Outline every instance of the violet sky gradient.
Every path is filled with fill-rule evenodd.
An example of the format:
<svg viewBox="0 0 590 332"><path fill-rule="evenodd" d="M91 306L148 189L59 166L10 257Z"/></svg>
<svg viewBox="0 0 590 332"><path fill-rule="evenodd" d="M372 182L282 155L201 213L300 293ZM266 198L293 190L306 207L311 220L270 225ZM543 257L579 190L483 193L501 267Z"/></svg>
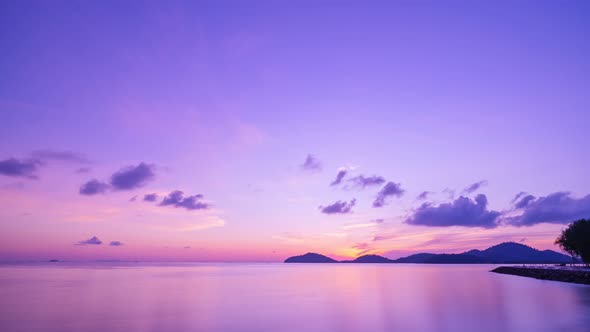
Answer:
<svg viewBox="0 0 590 332"><path fill-rule="evenodd" d="M0 7L0 260L65 259L195 260L200 261L281 261L288 256L314 250L338 258L351 258L362 252L385 254L393 258L414 252L454 252L527 238L527 244L542 249L554 249L553 240L568 218L590 213L588 130L590 126L590 2L582 1L471 2L467 1L194 1L24 1L1 1ZM380 209L371 206L383 186L344 187L348 179L375 174L403 188L405 194L387 197ZM326 215L317 208L335 202L348 202L355 196L354 213ZM126 245L71 245L94 237ZM463 207L484 219L459 220ZM521 191L532 196L517 206L511 201ZM336 186L330 186L340 170L347 170ZM487 183L472 192L463 190L477 183ZM154 194L159 200L145 203L143 197ZM82 187L95 195L81 195ZM357 243L371 243L361 250Z"/></svg>

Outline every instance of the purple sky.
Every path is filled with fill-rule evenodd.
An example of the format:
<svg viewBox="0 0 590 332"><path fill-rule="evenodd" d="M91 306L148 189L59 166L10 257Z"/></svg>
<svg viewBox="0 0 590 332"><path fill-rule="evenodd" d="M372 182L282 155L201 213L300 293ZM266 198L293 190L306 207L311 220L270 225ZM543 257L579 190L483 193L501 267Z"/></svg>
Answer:
<svg viewBox="0 0 590 332"><path fill-rule="evenodd" d="M590 156L587 145L590 122L590 3L586 1L475 2L471 1L344 1L5 1L0 4L0 256L0 260L62 258L68 259L225 260L279 261L292 254L316 251L338 257L351 257L368 252L394 257L420 251L453 252L511 241L554 250L553 240L568 221L590 216Z"/></svg>

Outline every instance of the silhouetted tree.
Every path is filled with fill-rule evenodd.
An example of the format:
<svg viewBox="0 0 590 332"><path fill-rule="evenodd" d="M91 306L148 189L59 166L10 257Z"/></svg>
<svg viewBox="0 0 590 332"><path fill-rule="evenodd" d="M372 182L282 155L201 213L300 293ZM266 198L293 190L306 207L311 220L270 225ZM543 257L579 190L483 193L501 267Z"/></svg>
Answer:
<svg viewBox="0 0 590 332"><path fill-rule="evenodd" d="M573 260L576 257L581 257L586 264L590 264L590 219L580 219L570 224L567 228L563 230L559 237L555 240L555 244L559 245L560 248L572 256Z"/></svg>

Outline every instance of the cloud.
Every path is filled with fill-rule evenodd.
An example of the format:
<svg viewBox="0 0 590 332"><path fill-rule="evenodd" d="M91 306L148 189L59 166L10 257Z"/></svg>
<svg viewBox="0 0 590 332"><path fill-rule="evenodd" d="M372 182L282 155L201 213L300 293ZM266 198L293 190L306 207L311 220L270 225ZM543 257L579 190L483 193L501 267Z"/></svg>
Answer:
<svg viewBox="0 0 590 332"><path fill-rule="evenodd" d="M353 223L342 226L342 229L346 230L353 229L358 229L362 228L373 227L383 223L385 219L375 219L367 222Z"/></svg>
<svg viewBox="0 0 590 332"><path fill-rule="evenodd" d="M335 180L333 180L330 184L330 186L334 186L340 184L347 173L347 170L345 169L340 169L337 174Z"/></svg>
<svg viewBox="0 0 590 332"><path fill-rule="evenodd" d="M319 206L319 210L320 209L322 213L329 214L341 214L352 213L351 208L355 205L356 201L356 199L352 199L351 201L347 203L346 201L338 201L334 203L327 206Z"/></svg>
<svg viewBox="0 0 590 332"><path fill-rule="evenodd" d="M154 172L155 166L143 162L136 166L129 166L121 169L113 174L111 178L110 182L114 190L130 190L138 188L144 186L148 181L152 180L155 176Z"/></svg>
<svg viewBox="0 0 590 332"><path fill-rule="evenodd" d="M412 216L406 219L405 223L412 225L420 225L434 227L459 226L470 227L495 228L497 226L496 219L500 216L500 212L491 210L487 210L487 197L482 194L478 194L473 201L469 198L461 196L451 203L446 203L435 206L429 203L425 203L415 210Z"/></svg>
<svg viewBox="0 0 590 332"><path fill-rule="evenodd" d="M398 237L398 235L396 234L379 234L374 236L373 241L381 241L390 239Z"/></svg>
<svg viewBox="0 0 590 332"><path fill-rule="evenodd" d="M204 196L199 194L185 197L183 192L178 190L173 191L163 199L159 205L162 206L172 206L182 208L189 210L195 210L208 209L209 205L201 201Z"/></svg>
<svg viewBox="0 0 590 332"><path fill-rule="evenodd" d="M94 179L87 182L80 187L79 192L81 195L85 195L89 196L99 194L103 194L111 187L107 184L99 181L95 179Z"/></svg>
<svg viewBox="0 0 590 332"><path fill-rule="evenodd" d="M567 224L578 219L586 218L590 217L590 194L580 198L573 198L569 192L556 192L543 197L537 197L530 195L517 195L515 203L515 209L523 211L521 215L505 218L504 223L515 226L530 226L541 223Z"/></svg>
<svg viewBox="0 0 590 332"><path fill-rule="evenodd" d="M15 158L11 158L0 161L0 175L16 177L21 177L31 179L35 179L39 178L36 174L38 170L41 166L44 166L46 161L60 161L64 162L85 163L83 164L91 163L82 155L77 153L65 151L45 150L40 150L32 152L30 158L20 160Z"/></svg>
<svg viewBox="0 0 590 332"><path fill-rule="evenodd" d="M143 199L144 201L153 202L157 200L158 196L156 193L152 193L150 194L146 194Z"/></svg>
<svg viewBox="0 0 590 332"><path fill-rule="evenodd" d="M129 199L130 202L135 202L137 198L137 195L134 196Z"/></svg>
<svg viewBox="0 0 590 332"><path fill-rule="evenodd" d="M183 232L192 232L217 227L222 227L225 225L225 221L219 217L211 215L207 215L202 218L196 222L183 224L179 225L171 225L157 226L152 228L158 231Z"/></svg>
<svg viewBox="0 0 590 332"><path fill-rule="evenodd" d="M362 250L368 249L372 246L368 243L356 243L356 244L352 246L352 248Z"/></svg>
<svg viewBox="0 0 590 332"><path fill-rule="evenodd" d="M520 192L516 195L515 196L511 201L511 203L515 203L518 199L525 195L527 195L527 193L523 191Z"/></svg>
<svg viewBox="0 0 590 332"><path fill-rule="evenodd" d="M5 160L0 161L0 174L2 175L14 177L21 177L31 179L38 179L36 173L38 169L42 164L41 160L34 159L19 160L15 158L10 158Z"/></svg>
<svg viewBox="0 0 590 332"><path fill-rule="evenodd" d="M74 163L87 164L91 163L85 155L79 153L68 151L60 151L48 149L43 150L36 150L31 154L33 158L46 161L57 161Z"/></svg>
<svg viewBox="0 0 590 332"><path fill-rule="evenodd" d="M478 182L477 182L470 185L462 191L464 192L462 193L469 194L470 194L476 191L482 187L488 184L489 183L485 180L483 180Z"/></svg>
<svg viewBox="0 0 590 332"><path fill-rule="evenodd" d="M353 178L349 179L349 182L351 182L356 186L364 189L365 187L372 186L380 185L384 183L385 183L385 179L383 177L374 175L372 176L366 177L362 175L360 175Z"/></svg>
<svg viewBox="0 0 590 332"><path fill-rule="evenodd" d="M513 200L514 206L516 209L520 209L524 208L529 205L530 202L535 200L535 196L528 194L523 195L519 196L522 198L518 199L519 198L515 197L515 200Z"/></svg>
<svg viewBox="0 0 590 332"><path fill-rule="evenodd" d="M403 195L404 191L399 183L388 182L378 193L376 198L373 203L373 207L381 207L386 205L386 200L388 196L400 197Z"/></svg>
<svg viewBox="0 0 590 332"><path fill-rule="evenodd" d="M428 195L431 193L428 191L424 191L418 195L416 199L419 200L424 200L428 198Z"/></svg>
<svg viewBox="0 0 590 332"><path fill-rule="evenodd" d="M91 168L87 167L82 167L80 168L79 168L74 172L80 174L85 174L90 172L91 170Z"/></svg>
<svg viewBox="0 0 590 332"><path fill-rule="evenodd" d="M118 241L112 241L108 244L111 246L120 246L125 245L122 242Z"/></svg>
<svg viewBox="0 0 590 332"><path fill-rule="evenodd" d="M302 169L308 171L319 171L322 169L322 165L320 161L314 156L310 154L308 154L304 162L301 166Z"/></svg>
<svg viewBox="0 0 590 332"><path fill-rule="evenodd" d="M454 199L455 197L455 190L449 188L445 188L442 192L446 194L447 194L449 199Z"/></svg>
<svg viewBox="0 0 590 332"><path fill-rule="evenodd" d="M81 241L80 241L75 245L101 245L102 243L101 239L100 241L96 236L94 236L89 239Z"/></svg>

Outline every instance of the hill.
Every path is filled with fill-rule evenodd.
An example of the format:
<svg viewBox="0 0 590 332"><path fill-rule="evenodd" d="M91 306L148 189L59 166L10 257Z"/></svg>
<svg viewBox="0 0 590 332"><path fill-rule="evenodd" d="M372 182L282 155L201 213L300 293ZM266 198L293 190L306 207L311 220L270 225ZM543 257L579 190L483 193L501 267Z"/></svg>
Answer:
<svg viewBox="0 0 590 332"><path fill-rule="evenodd" d="M299 256L295 256L287 258L284 262L287 263L337 263L338 261L323 255L315 253L308 253Z"/></svg>
<svg viewBox="0 0 590 332"><path fill-rule="evenodd" d="M479 250L475 249L459 254L444 254L422 253L412 255L394 260L378 255L364 255L352 260L341 261L343 263L412 263L435 264L481 264L485 263L492 264L550 264L569 263L572 261L570 257L551 250L545 250L541 251L522 244L511 242L506 242L488 248L484 250ZM309 253L304 255L291 257L284 261L287 263L332 263L337 261L322 255L313 253Z"/></svg>

